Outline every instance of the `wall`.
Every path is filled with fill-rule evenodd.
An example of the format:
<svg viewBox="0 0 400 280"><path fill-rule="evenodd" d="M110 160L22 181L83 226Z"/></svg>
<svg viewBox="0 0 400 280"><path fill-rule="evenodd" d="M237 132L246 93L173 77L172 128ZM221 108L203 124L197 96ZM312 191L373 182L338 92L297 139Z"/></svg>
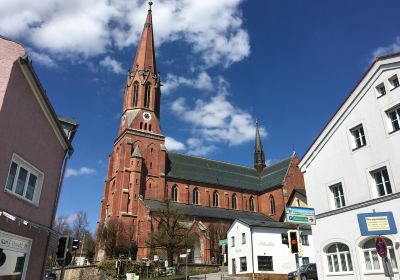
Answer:
<svg viewBox="0 0 400 280"><path fill-rule="evenodd" d="M107 277L104 272L99 270L96 266L85 266L83 267L77 267L67 268L65 269L64 280L111 280L111 277ZM59 279L61 273L61 269L57 269L53 272L55 272L57 276L57 279Z"/></svg>

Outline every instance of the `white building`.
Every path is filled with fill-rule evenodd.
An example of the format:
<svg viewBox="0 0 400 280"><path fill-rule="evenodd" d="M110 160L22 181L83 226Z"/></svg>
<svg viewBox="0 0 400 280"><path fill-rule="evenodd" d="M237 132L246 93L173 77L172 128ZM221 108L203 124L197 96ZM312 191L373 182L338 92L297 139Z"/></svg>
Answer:
<svg viewBox="0 0 400 280"><path fill-rule="evenodd" d="M287 234L289 229L295 229L296 225L284 222L270 222L250 220L236 220L229 229L227 234L228 242L228 274L250 274L254 273L281 274L287 275L290 272L296 270L296 262L295 255L291 254L287 244L283 244L282 239L282 234ZM302 234L302 243L303 258L299 260L300 265L315 262L313 246L313 240L311 234L310 226L302 226L300 230Z"/></svg>
<svg viewBox="0 0 400 280"><path fill-rule="evenodd" d="M399 85L400 69L400 53L393 55L377 58L344 102L338 109L317 137L301 160L300 167L304 173L308 204L316 210L317 220L313 230L319 279L385 279L381 259L375 251L374 236L362 236L358 222L357 213L392 212L396 225L400 227L400 89ZM394 272L398 273L397 266L400 262L399 253L400 234L385 235Z"/></svg>

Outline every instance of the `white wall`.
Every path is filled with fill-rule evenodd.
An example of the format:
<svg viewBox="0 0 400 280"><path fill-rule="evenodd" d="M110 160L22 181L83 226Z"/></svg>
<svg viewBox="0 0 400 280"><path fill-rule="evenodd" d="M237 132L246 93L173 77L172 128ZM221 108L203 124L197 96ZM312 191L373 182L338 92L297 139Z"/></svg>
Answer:
<svg viewBox="0 0 400 280"><path fill-rule="evenodd" d="M287 233L288 229L259 227L253 227L253 244L254 266L254 273L286 274L296 269L295 256L290 253L287 245L282 243L281 233ZM237 267L236 272L237 274L244 273L252 273L252 258L250 234L250 228L245 224L239 221L235 221L228 233L228 256L229 254L228 270L229 274L232 274L232 259L235 258ZM259 271L258 268L257 256L273 256L273 271ZM310 246L302 246L303 250L303 257L309 257L310 262L315 262L313 243L313 238L310 230L304 231L308 236ZM245 256L247 257L247 271L243 272L240 271L240 258ZM246 244L241 244L241 237L243 232L246 233L247 240ZM235 247L231 247L231 237L235 235ZM300 259L300 266L302 263Z"/></svg>
<svg viewBox="0 0 400 280"><path fill-rule="evenodd" d="M326 213L334 210L332 195L328 186L338 183L342 183L344 193L347 206L369 201L378 198L376 186L370 172L381 167L387 166L393 193L398 193L400 189L400 131L390 134L390 126L385 111L396 105L400 104L400 87L392 90L387 80L395 74L400 78L400 58L391 58L385 61L377 63L365 77L351 97L344 104L303 158L300 163L304 176L309 206L315 208L317 214ZM389 201L323 218L317 219L317 224L313 229L319 279L385 279L382 273L373 275L365 273L364 262L359 245L363 239L360 232L357 219L357 213L370 213L374 209L378 211L393 211L396 221L397 227L400 227L399 199L394 199ZM341 241L347 244L350 248L354 270L350 275L332 276L328 273L324 251L325 245L337 241ZM352 151L352 137L349 130L360 123L363 125L367 143L365 147ZM382 82L385 83L387 94L379 98L375 87ZM388 237L399 239L399 235ZM399 254L397 249L397 260Z"/></svg>

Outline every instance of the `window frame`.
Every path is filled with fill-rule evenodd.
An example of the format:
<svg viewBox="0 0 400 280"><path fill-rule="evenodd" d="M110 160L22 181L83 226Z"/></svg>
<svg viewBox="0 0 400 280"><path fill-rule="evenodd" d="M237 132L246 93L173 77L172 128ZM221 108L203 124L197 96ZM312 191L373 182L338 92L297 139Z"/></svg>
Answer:
<svg viewBox="0 0 400 280"><path fill-rule="evenodd" d="M138 81L136 81L133 83L132 92L132 105L133 107L137 107L138 105L139 88L139 84Z"/></svg>
<svg viewBox="0 0 400 280"><path fill-rule="evenodd" d="M250 196L249 201L249 209L251 212L255 212L255 210L254 197L252 196Z"/></svg>
<svg viewBox="0 0 400 280"><path fill-rule="evenodd" d="M214 191L213 194L213 207L219 207L219 195L218 191Z"/></svg>
<svg viewBox="0 0 400 280"><path fill-rule="evenodd" d="M381 197L389 195L394 193L394 189L392 183L390 174L388 169L386 165L379 168L370 171L370 173L375 191L377 195L377 197ZM379 186L381 183L384 188L385 194L381 195ZM377 182L377 178L374 174L380 173L380 179L382 180L381 182ZM385 176L383 175L383 171L386 171L387 179L387 181L385 181ZM387 189L388 184L390 188L390 194Z"/></svg>
<svg viewBox="0 0 400 280"><path fill-rule="evenodd" d="M384 273L383 263L382 262L382 258L378 256L375 246L373 246L368 248L364 248L367 243L372 240L374 244L374 237L369 237L371 238L366 238L361 244L360 248L363 262L363 270L364 274L369 274ZM396 251L393 245L393 241L388 238L384 238L387 244L388 258L391 261L392 265L393 272L398 272L398 264L396 258ZM368 256L370 260L370 264L372 269L368 269L367 267L366 252L368 252ZM379 268L375 270L375 264L372 262L374 262L373 255L375 255L378 262ZM393 265L393 259L396 266L395 268ZM391 245L390 246L388 241L390 241Z"/></svg>
<svg viewBox="0 0 400 280"><path fill-rule="evenodd" d="M237 196L235 193L233 194L231 200L232 198L231 208L235 210L238 209L237 204Z"/></svg>
<svg viewBox="0 0 400 280"><path fill-rule="evenodd" d="M270 195L269 199L270 209L270 215L272 216L276 214L276 209L275 200L273 195Z"/></svg>
<svg viewBox="0 0 400 280"><path fill-rule="evenodd" d="M355 151L367 146L367 140L366 133L364 127L365 126L361 123L357 125L350 129L350 134L352 138L352 151ZM357 132L359 132L358 136L354 134ZM357 141L358 139L360 142L359 144ZM362 135L361 133L362 131Z"/></svg>
<svg viewBox="0 0 400 280"><path fill-rule="evenodd" d="M257 256L257 267L258 271L274 271L273 264L273 256ZM265 258L267 260L266 262L267 264L265 265L266 267L266 269L261 269L260 264L261 263L263 263L259 260L262 258ZM270 258L270 270L268 266L268 265L268 258Z"/></svg>
<svg viewBox="0 0 400 280"><path fill-rule="evenodd" d="M240 272L247 272L247 257L245 256L243 257L239 257L239 264ZM244 267L242 266L244 263ZM244 260L244 262L241 261Z"/></svg>
<svg viewBox="0 0 400 280"><path fill-rule="evenodd" d="M199 205L199 190L196 186L193 190L192 197L192 203L195 205Z"/></svg>
<svg viewBox="0 0 400 280"><path fill-rule="evenodd" d="M235 236L231 236L231 247L235 247Z"/></svg>
<svg viewBox="0 0 400 280"><path fill-rule="evenodd" d="M178 202L179 200L179 190L177 185L175 185L177 184L173 185L171 192L171 200L174 202Z"/></svg>
<svg viewBox="0 0 400 280"><path fill-rule="evenodd" d="M388 133L391 134L400 131L400 104L397 104L397 105L385 111L385 113L387 120L389 130ZM391 114L393 113L395 114L395 118L393 121ZM397 125L397 128L395 124L394 124L396 121Z"/></svg>
<svg viewBox="0 0 400 280"><path fill-rule="evenodd" d="M378 99L379 98L383 96L387 95L388 91L387 92L386 86L384 82L382 82L378 84L375 88L377 95ZM383 88L383 94L381 90L381 89Z"/></svg>
<svg viewBox="0 0 400 280"><path fill-rule="evenodd" d="M354 274L354 272L353 257L351 256L350 247L346 244L342 242L335 242L328 245L327 245L325 251L324 249L325 260L327 264L327 269L328 267L327 273L328 275L349 274ZM344 255L346 264L346 270L343 270L342 264L341 255ZM339 248L338 244L345 245L347 248L347 252L346 250L342 251L339 250ZM335 248L335 252L328 252L328 250L333 246L337 247ZM334 257L336 257L336 259L338 267L338 271L336 271L335 266L335 262ZM332 266L332 270L331 272L331 268L330 263ZM351 271L350 268L349 263L350 265L351 263ZM350 257L350 263L349 260L349 255Z"/></svg>
<svg viewBox="0 0 400 280"><path fill-rule="evenodd" d="M339 209L345 207L346 207L346 199L344 191L342 182L339 182L335 184L329 186L330 195L332 207L334 209ZM335 192L334 189L336 188L340 188L341 192L341 194L338 189L338 196L335 196ZM340 205L338 208L337 201L341 202L340 203Z"/></svg>
<svg viewBox="0 0 400 280"><path fill-rule="evenodd" d="M246 233L242 233L242 244L246 244Z"/></svg>
<svg viewBox="0 0 400 280"><path fill-rule="evenodd" d="M151 86L149 82L147 82L145 86L144 105L143 103L144 106L142 106L149 109L150 108L151 92Z"/></svg>
<svg viewBox="0 0 400 280"><path fill-rule="evenodd" d="M395 75L391 76L388 80L391 88L390 89L391 91L399 87L400 87L400 83L399 78L397 74L393 74ZM397 83L394 82L397 80Z"/></svg>
<svg viewBox="0 0 400 280"><path fill-rule="evenodd" d="M8 193L33 205L39 206L39 203L43 186L44 178L44 173L36 167L23 158L17 154L13 153L10 163L4 188L4 192ZM15 191L18 183L18 176L19 178L21 167L28 172L24 180L23 193L19 194ZM36 179L32 196L32 200L26 197L29 183L31 178L31 174L36 177ZM11 170L14 162L17 166L12 183L11 188L12 189L8 188Z"/></svg>

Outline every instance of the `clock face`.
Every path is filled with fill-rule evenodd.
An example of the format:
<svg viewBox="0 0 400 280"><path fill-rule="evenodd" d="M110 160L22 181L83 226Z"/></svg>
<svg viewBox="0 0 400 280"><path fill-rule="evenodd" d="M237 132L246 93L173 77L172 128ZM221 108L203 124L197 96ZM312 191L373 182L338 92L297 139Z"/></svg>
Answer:
<svg viewBox="0 0 400 280"><path fill-rule="evenodd" d="M147 121L151 120L151 114L148 112L144 112L142 116L143 116L143 119Z"/></svg>

